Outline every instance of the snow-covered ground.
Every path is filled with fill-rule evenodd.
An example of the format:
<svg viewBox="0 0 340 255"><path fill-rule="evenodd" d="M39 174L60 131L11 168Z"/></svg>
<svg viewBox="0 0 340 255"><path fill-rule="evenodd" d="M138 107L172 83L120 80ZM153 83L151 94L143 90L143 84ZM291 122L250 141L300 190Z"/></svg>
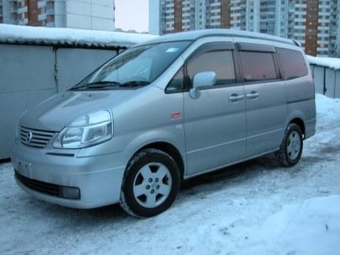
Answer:
<svg viewBox="0 0 340 255"><path fill-rule="evenodd" d="M13 167L8 163L0 165L0 254L85 254L196 254L238 254L299 255L303 254L314 255L331 255L340 254L340 100L317 95L317 134L306 141L302 158L299 164L292 168L281 168L269 156L247 162L186 182L173 206L166 212L156 217L142 220L127 216L117 205L93 210L78 210L61 207L40 201L27 194L18 187L13 178Z"/></svg>

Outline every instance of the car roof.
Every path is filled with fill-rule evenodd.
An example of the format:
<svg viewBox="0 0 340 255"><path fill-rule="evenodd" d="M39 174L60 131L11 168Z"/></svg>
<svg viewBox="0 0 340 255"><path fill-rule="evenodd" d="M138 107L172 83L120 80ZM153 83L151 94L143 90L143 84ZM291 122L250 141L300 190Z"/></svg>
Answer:
<svg viewBox="0 0 340 255"><path fill-rule="evenodd" d="M174 33L160 36L156 38L142 43L142 44L159 43L163 42L180 41L189 40L194 41L206 37L213 37L211 36L217 37L221 36L226 37L236 37L255 39L259 39L289 44L294 45L298 45L292 40L286 39L271 35L246 31L230 29L205 29L203 30L198 30Z"/></svg>

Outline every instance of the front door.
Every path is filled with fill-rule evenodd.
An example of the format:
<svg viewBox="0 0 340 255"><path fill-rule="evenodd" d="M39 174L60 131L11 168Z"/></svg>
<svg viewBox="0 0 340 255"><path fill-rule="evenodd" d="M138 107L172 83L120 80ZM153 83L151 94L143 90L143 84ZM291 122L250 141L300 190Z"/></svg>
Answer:
<svg viewBox="0 0 340 255"><path fill-rule="evenodd" d="M184 122L186 143L188 175L194 175L226 165L239 160L243 158L245 154L246 140L246 127L245 106L244 89L242 85L236 84L233 55L233 51L227 47L218 44L204 47L205 50L201 50L188 61L186 67L186 80L190 87L194 76L198 73L208 71L213 71L216 75L216 83L212 86L202 87L199 98L192 98L188 92L184 92Z"/></svg>

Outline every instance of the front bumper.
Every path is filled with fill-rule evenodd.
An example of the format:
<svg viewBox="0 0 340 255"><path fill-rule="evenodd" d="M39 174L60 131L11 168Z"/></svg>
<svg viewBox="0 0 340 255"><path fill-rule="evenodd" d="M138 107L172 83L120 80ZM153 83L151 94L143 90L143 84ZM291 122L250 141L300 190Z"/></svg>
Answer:
<svg viewBox="0 0 340 255"><path fill-rule="evenodd" d="M28 193L42 200L64 206L75 208L93 208L113 204L119 202L122 182L126 164L123 159L122 153L115 153L90 157L77 157L76 154L66 154L48 153L46 150L33 148L23 145L16 139L11 152L11 159L15 172L16 180L19 186Z"/></svg>

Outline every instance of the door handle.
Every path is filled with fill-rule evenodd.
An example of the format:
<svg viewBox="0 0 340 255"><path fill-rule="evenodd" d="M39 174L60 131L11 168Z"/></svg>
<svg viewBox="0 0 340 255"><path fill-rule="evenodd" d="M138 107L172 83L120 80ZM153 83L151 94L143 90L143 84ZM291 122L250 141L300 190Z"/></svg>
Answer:
<svg viewBox="0 0 340 255"><path fill-rule="evenodd" d="M257 99L258 98L260 94L258 92L254 91L250 92L252 93L246 94L246 98L249 99Z"/></svg>
<svg viewBox="0 0 340 255"><path fill-rule="evenodd" d="M233 102L237 102L238 101L243 100L244 96L244 95L233 94L229 97L229 101Z"/></svg>

